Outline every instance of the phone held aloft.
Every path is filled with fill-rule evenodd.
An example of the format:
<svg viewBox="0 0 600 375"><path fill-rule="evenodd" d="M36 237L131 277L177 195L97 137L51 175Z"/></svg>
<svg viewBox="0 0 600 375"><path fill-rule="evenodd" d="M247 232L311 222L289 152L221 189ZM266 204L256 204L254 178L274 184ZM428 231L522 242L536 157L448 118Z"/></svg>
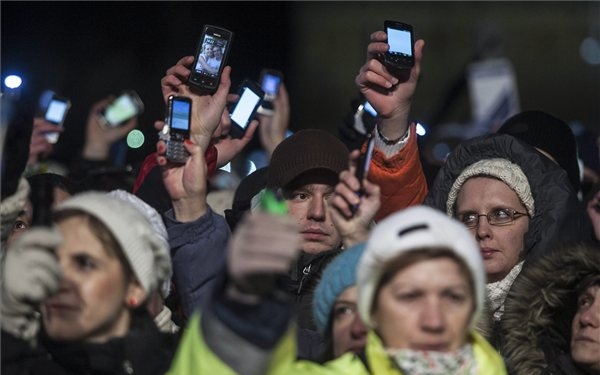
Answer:
<svg viewBox="0 0 600 375"><path fill-rule="evenodd" d="M251 80L247 79L242 83L239 93L239 99L231 112L230 119L235 126L232 127L230 132L234 138L239 138L244 134L248 126L252 120L258 108L261 104L265 94L259 85Z"/></svg>
<svg viewBox="0 0 600 375"><path fill-rule="evenodd" d="M168 136L166 140L167 146L166 157L168 161L175 163L185 163L189 157L189 153L184 146L184 141L190 138L191 114L192 103L190 98L182 96L175 96L171 95L168 100L166 120L166 127L168 127Z"/></svg>
<svg viewBox="0 0 600 375"><path fill-rule="evenodd" d="M220 81L221 74L226 64L233 37L233 32L220 27L210 25L206 25L200 38L194 60L191 73L188 80L189 84L203 91L212 92L216 91Z"/></svg>
<svg viewBox="0 0 600 375"><path fill-rule="evenodd" d="M125 90L103 110L99 118L100 118L100 124L106 128L114 128L122 125L134 117L140 115L144 110L144 105L138 94L132 90Z"/></svg>
<svg viewBox="0 0 600 375"><path fill-rule="evenodd" d="M273 69L268 69L264 68L261 72L259 80L261 87L265 93L262 104L258 109L257 113L264 115L273 115L273 107L272 102L277 96L279 92L279 88L281 83L283 79L283 72Z"/></svg>
<svg viewBox="0 0 600 375"><path fill-rule="evenodd" d="M47 107L44 117L46 121L55 125L58 127L62 127L65 120L68 112L71 106L71 104L68 99L53 95ZM46 132L44 135L48 142L53 144L57 142L59 137L59 132Z"/></svg>
<svg viewBox="0 0 600 375"><path fill-rule="evenodd" d="M414 65L414 44L413 29L411 25L401 22L386 20L384 23L384 29L387 35L387 42L390 46L388 51L384 55L384 62L386 65L396 69L411 69Z"/></svg>

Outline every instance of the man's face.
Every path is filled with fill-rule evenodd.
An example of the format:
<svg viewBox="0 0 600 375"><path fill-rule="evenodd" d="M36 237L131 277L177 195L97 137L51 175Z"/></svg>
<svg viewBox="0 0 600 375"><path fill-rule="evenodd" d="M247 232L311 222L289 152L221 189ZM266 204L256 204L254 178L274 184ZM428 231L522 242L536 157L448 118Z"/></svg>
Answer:
<svg viewBox="0 0 600 375"><path fill-rule="evenodd" d="M288 204L289 215L295 218L300 225L303 241L301 250L307 253L316 254L338 248L341 244L341 237L333 223L328 208L333 197L334 193L334 185L333 181L329 182L308 178L302 178L287 189L284 189L284 194Z"/></svg>

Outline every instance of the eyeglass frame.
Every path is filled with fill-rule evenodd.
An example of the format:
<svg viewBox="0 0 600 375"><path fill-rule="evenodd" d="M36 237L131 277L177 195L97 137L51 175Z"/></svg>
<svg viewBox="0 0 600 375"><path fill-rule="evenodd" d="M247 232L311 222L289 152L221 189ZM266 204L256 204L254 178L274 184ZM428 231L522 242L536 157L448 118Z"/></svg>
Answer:
<svg viewBox="0 0 600 375"><path fill-rule="evenodd" d="M517 219L524 216L530 217L528 213L519 212L513 209L507 208L495 208L490 211L484 214L480 214L473 212L472 213L468 212L460 215L465 215L467 214L472 215L470 214L476 215L477 219L474 225L470 226L465 223L463 218L459 218L459 215L455 215L454 218L461 222L465 226L470 229L474 229L478 227L480 221L480 217L485 216L489 225L494 226L505 226L512 225L515 221ZM510 214L511 220L505 223L493 223L490 220L490 214L501 210L505 211Z"/></svg>

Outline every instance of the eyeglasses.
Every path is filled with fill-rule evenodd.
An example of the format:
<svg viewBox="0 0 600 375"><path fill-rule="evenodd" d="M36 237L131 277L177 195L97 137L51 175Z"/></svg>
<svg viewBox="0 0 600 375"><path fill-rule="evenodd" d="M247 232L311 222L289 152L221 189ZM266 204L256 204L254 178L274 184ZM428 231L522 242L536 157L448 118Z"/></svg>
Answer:
<svg viewBox="0 0 600 375"><path fill-rule="evenodd" d="M472 229L477 227L479 223L479 218L484 215L490 225L499 226L504 226L512 224L517 218L529 215L526 213L522 213L512 209L501 208L497 208L485 214L478 214L474 212L467 212L457 215L456 218L469 228Z"/></svg>

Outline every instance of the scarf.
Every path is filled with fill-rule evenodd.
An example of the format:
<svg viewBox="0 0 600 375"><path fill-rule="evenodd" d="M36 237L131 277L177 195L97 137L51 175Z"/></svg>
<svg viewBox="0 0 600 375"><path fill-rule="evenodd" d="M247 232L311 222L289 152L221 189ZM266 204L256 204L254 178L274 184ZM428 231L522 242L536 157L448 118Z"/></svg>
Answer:
<svg viewBox="0 0 600 375"><path fill-rule="evenodd" d="M504 311L504 303L507 295L514 281L521 271L524 261L522 261L514 266L505 278L497 282L486 284L486 289L490 310L493 314L493 319L496 321L500 321Z"/></svg>
<svg viewBox="0 0 600 375"><path fill-rule="evenodd" d="M385 349L388 354L404 374L409 375L475 375L477 371L476 361L471 343L467 344L457 350L452 352L422 351L407 349Z"/></svg>

